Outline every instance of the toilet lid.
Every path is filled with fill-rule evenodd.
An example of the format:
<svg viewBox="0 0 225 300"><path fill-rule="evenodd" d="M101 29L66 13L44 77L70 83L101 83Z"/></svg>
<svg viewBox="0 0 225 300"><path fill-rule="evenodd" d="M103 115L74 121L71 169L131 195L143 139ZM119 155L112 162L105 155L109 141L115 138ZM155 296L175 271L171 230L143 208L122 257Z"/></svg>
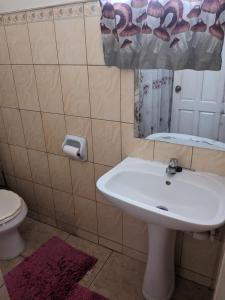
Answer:
<svg viewBox="0 0 225 300"><path fill-rule="evenodd" d="M0 223L2 223L8 221L17 215L20 211L22 207L23 200L15 193L11 191L5 190L0 190Z"/></svg>

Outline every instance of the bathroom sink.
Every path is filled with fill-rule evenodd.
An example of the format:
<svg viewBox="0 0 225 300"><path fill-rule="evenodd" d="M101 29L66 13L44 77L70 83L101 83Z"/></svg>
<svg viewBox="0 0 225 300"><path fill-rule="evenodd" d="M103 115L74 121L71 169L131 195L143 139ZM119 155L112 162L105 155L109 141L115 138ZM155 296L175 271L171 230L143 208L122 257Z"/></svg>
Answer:
<svg viewBox="0 0 225 300"><path fill-rule="evenodd" d="M211 174L195 172L188 170L184 170L181 172L171 176L166 175L166 165L159 162L142 160L142 159L128 157L111 170L100 178L97 182L98 189L116 205L126 212L148 223L152 223L162 225L168 228L185 231L207 231L221 226L225 220L225 179L220 176Z"/></svg>
<svg viewBox="0 0 225 300"><path fill-rule="evenodd" d="M176 235L176 230L198 232L210 231L222 225L225 221L225 177L216 175L185 170L174 175L167 175L168 166L159 162L147 161L137 158L127 158L101 177L97 182L98 189L116 206L120 208L125 212L134 216L148 223L148 257L143 284L143 295L146 300L170 300L173 293L175 284L175 268L174 259Z"/></svg>

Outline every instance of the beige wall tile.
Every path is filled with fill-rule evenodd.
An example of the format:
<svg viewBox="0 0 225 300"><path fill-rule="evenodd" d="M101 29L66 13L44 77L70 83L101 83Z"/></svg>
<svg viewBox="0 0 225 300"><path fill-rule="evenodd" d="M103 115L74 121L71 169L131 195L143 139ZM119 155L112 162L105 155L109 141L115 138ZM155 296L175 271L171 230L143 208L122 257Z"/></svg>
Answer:
<svg viewBox="0 0 225 300"><path fill-rule="evenodd" d="M94 164L95 172L95 185L97 181L102 175L103 175L111 169L111 167L106 166L98 164ZM106 204L110 204L109 200L96 188L96 200L99 202Z"/></svg>
<svg viewBox="0 0 225 300"><path fill-rule="evenodd" d="M35 220L40 221L40 217L39 219L40 214L34 211L30 210L28 210L28 212L27 216ZM36 208L37 210L37 207Z"/></svg>
<svg viewBox="0 0 225 300"><path fill-rule="evenodd" d="M182 166L183 167L190 168L191 166L192 151L192 147L190 147L183 145L174 144L156 141L155 144L154 156L154 160L161 161L165 163L169 163L170 158L174 158L178 159L178 164Z"/></svg>
<svg viewBox="0 0 225 300"><path fill-rule="evenodd" d="M177 231L176 234L175 252L175 264L176 266L180 266L181 262L182 249L183 245L183 241L184 233L180 231Z"/></svg>
<svg viewBox="0 0 225 300"><path fill-rule="evenodd" d="M94 167L92 163L86 162L78 162L80 161L71 160L70 162L72 179L73 191L75 195L90 199L95 200L95 191L94 172Z"/></svg>
<svg viewBox="0 0 225 300"><path fill-rule="evenodd" d="M124 122L130 123L134 123L134 71L132 70L121 70L121 121Z"/></svg>
<svg viewBox="0 0 225 300"><path fill-rule="evenodd" d="M71 19L55 20L55 25L57 45L58 52L59 58L59 64L86 64L86 55L85 42L84 21L82 17L76 17Z"/></svg>
<svg viewBox="0 0 225 300"><path fill-rule="evenodd" d="M90 115L89 91L88 82L88 75L86 66L60 66L61 73L61 77L63 97L64 106L64 110L65 114L78 116L89 117Z"/></svg>
<svg viewBox="0 0 225 300"><path fill-rule="evenodd" d="M148 160L153 160L154 145L154 141L152 141L136 138L134 136L134 125L132 124L125 123L121 123L122 135L122 157L123 159L129 156L137 157L142 158Z"/></svg>
<svg viewBox="0 0 225 300"><path fill-rule="evenodd" d="M17 191L17 186L16 177L9 175L6 174L6 179L9 189L15 192Z"/></svg>
<svg viewBox="0 0 225 300"><path fill-rule="evenodd" d="M40 109L38 98L36 83L34 68L32 65L13 65L12 67L17 93L19 105L20 108L30 110L39 111Z"/></svg>
<svg viewBox="0 0 225 300"><path fill-rule="evenodd" d="M87 52L87 56L88 64L91 65L105 65L103 51L101 34L99 22L100 18L99 16L95 16L93 17L85 17L85 26L86 36Z"/></svg>
<svg viewBox="0 0 225 300"><path fill-rule="evenodd" d="M224 283L225 273L225 254L224 249L225 251L225 245L223 244L222 248L222 252L220 264L220 268L219 272L216 286L213 300L218 300L223 299L223 297L225 293L225 287Z"/></svg>
<svg viewBox="0 0 225 300"><path fill-rule="evenodd" d="M54 204L52 190L51 188L42 185L36 184L34 184L34 188L37 204L38 209L39 213L40 213L46 216L53 217L55 216L54 211Z"/></svg>
<svg viewBox="0 0 225 300"><path fill-rule="evenodd" d="M118 252L122 252L122 247L123 249L122 245L117 243L101 237L99 237L99 244L105 247L113 250Z"/></svg>
<svg viewBox="0 0 225 300"><path fill-rule="evenodd" d="M83 118L70 116L65 116L67 132L67 134L74 135L76 135L87 139L88 159L88 161L93 161L93 151L91 125L91 120L87 118Z"/></svg>
<svg viewBox="0 0 225 300"><path fill-rule="evenodd" d="M94 66L88 66L89 78L90 93L91 107L91 116L94 118L110 120L119 121L120 119L120 70L114 67Z"/></svg>
<svg viewBox="0 0 225 300"><path fill-rule="evenodd" d="M97 202L97 209L98 225L98 229L99 235L108 239L114 241L118 243L122 243L122 214L120 210L113 206L109 205L107 205Z"/></svg>
<svg viewBox="0 0 225 300"><path fill-rule="evenodd" d="M11 66L7 65L0 65L0 102L2 106L16 108L18 107L17 97L16 92L15 85L13 79L13 75L12 71Z"/></svg>
<svg viewBox="0 0 225 300"><path fill-rule="evenodd" d="M40 66L35 66L36 77L37 81L37 85L39 98L41 109L41 111L45 112L58 113L63 113L63 106L61 89L60 76L59 68L58 66L54 66L46 65L42 66L38 65Z"/></svg>
<svg viewBox="0 0 225 300"><path fill-rule="evenodd" d="M42 152L34 150L28 150L28 154L29 160L32 176L33 181L36 183L37 183L49 186L51 185L50 181L50 177L49 170L47 154L44 152Z"/></svg>
<svg viewBox="0 0 225 300"><path fill-rule="evenodd" d="M11 155L9 145L4 143L0 143L0 160L3 165L3 168L6 173L10 175L14 175L14 170Z"/></svg>
<svg viewBox="0 0 225 300"><path fill-rule="evenodd" d="M123 244L126 246L139 251L142 252L147 253L148 249L148 235L147 224L138 219L126 214L123 214Z"/></svg>
<svg viewBox="0 0 225 300"><path fill-rule="evenodd" d="M194 170L199 171L214 173L224 176L225 176L225 152L223 151L217 151L208 149L194 148L193 147L192 167Z"/></svg>
<svg viewBox="0 0 225 300"><path fill-rule="evenodd" d="M77 231L75 226L73 225L75 224L70 224L69 221L68 216L65 220L65 217L63 221L58 218L57 218L56 219L57 228L58 228L62 230L73 235L77 235ZM75 223L75 219L74 218L73 223ZM64 223L67 222L69 223ZM56 214L56 218L57 216Z"/></svg>
<svg viewBox="0 0 225 300"><path fill-rule="evenodd" d="M212 288L213 284L211 279L210 278L197 273L190 270L189 270L182 268L176 268L176 272L178 275L178 276L183 278L197 283L203 286L205 286L209 288Z"/></svg>
<svg viewBox="0 0 225 300"><path fill-rule="evenodd" d="M94 158L94 162L97 163L112 166L119 162L121 159L121 142L120 123L116 122L107 121L101 120L92 120L93 143Z"/></svg>
<svg viewBox="0 0 225 300"><path fill-rule="evenodd" d="M74 200L73 195L65 192L59 191L53 189L54 204L55 208L56 219L60 221L64 222L73 226L75 226L75 217Z"/></svg>
<svg viewBox="0 0 225 300"><path fill-rule="evenodd" d="M181 266L185 268L208 277L214 277L218 260L219 251L221 246L219 241L215 240L212 242L208 240L200 241L202 240L196 240L191 237L187 235L184 235L183 243L183 247L181 261Z"/></svg>
<svg viewBox="0 0 225 300"><path fill-rule="evenodd" d="M7 135L4 122L1 109L0 110L0 142L6 143L8 142L7 137Z"/></svg>
<svg viewBox="0 0 225 300"><path fill-rule="evenodd" d="M44 214L39 214L39 218L40 222L44 222L42 223L46 224L56 227L57 225L56 220L54 215L50 216L42 215Z"/></svg>
<svg viewBox="0 0 225 300"><path fill-rule="evenodd" d="M90 232L97 233L97 223L96 206L96 202L88 199L77 196L75 196L75 212L76 226L82 229L86 230Z"/></svg>
<svg viewBox="0 0 225 300"><path fill-rule="evenodd" d="M41 113L39 112L21 110L21 114L24 132L26 145L29 149L30 148L37 150L44 151L46 150L45 146L44 133L42 123Z"/></svg>
<svg viewBox="0 0 225 300"><path fill-rule="evenodd" d="M5 30L3 26L0 26L0 41L1 39L0 48L0 64L8 64L10 63L9 56L8 47L6 39Z"/></svg>
<svg viewBox="0 0 225 300"><path fill-rule="evenodd" d="M47 21L45 22L41 22L29 23L28 25L30 37L31 46L33 59L34 64L57 64L58 62L56 46L55 34L54 29L54 25L53 21Z"/></svg>
<svg viewBox="0 0 225 300"><path fill-rule="evenodd" d="M66 129L64 116L55 114L43 113L42 115L45 138L47 151L48 152L56 154L63 154L62 149L62 144L64 140L66 133Z"/></svg>
<svg viewBox="0 0 225 300"><path fill-rule="evenodd" d="M9 48L10 56L11 63L16 64L32 64L32 58L30 45L28 31L27 24L17 24L15 25L5 26L6 34Z"/></svg>
<svg viewBox="0 0 225 300"><path fill-rule="evenodd" d="M65 157L49 154L48 156L50 173L52 185L53 188L66 192L72 192L71 177L70 172L69 159Z"/></svg>
<svg viewBox="0 0 225 300"><path fill-rule="evenodd" d="M147 254L142 252L140 252L134 249L124 246L123 247L123 254L124 254L130 257L143 262L146 263L147 261Z"/></svg>
<svg viewBox="0 0 225 300"><path fill-rule="evenodd" d="M2 108L2 110L4 122L6 129L8 140L9 143L15 145L21 146L25 146L25 142L23 130L20 113L19 110L15 109L7 108Z"/></svg>
<svg viewBox="0 0 225 300"><path fill-rule="evenodd" d="M84 4L84 13L85 17L101 16L101 7L99 2L89 2Z"/></svg>
<svg viewBox="0 0 225 300"><path fill-rule="evenodd" d="M28 151L24 148L10 145L10 149L12 157L13 164L14 166L15 176L16 176L22 179L31 180L31 174L28 157L27 152Z"/></svg>
<svg viewBox="0 0 225 300"><path fill-rule="evenodd" d="M93 242L91 243L96 243L97 245L98 241L98 236L96 234L92 233L89 232L79 228L77 228L76 231L76 236L80 237L80 238Z"/></svg>
<svg viewBox="0 0 225 300"><path fill-rule="evenodd" d="M17 187L16 191L23 199L26 203L28 205L29 209L32 209L33 211L37 211L37 204L34 192L34 186L32 182L30 181L25 180L21 179L16 179Z"/></svg>

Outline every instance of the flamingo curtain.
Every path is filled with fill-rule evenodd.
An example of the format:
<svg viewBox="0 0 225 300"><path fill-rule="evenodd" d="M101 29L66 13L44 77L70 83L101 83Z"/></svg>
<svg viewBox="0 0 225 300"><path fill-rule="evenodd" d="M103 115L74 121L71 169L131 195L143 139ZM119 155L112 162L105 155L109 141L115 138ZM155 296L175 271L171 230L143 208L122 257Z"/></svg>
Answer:
<svg viewBox="0 0 225 300"><path fill-rule="evenodd" d="M201 0L197 1L193 0L100 0L102 11L102 15L100 23L102 35L105 61L106 65L111 66L117 66L121 68L146 69L164 69L179 70L183 69L206 70L221 70L221 53L223 45L225 24L225 0Z"/></svg>

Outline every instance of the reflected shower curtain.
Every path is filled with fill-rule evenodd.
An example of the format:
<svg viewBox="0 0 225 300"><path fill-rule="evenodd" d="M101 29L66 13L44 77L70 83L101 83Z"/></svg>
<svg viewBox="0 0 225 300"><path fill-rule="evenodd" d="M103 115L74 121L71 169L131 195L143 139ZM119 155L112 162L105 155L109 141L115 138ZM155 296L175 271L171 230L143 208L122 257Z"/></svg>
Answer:
<svg viewBox="0 0 225 300"><path fill-rule="evenodd" d="M140 137L145 137L151 134L161 132L169 132L170 124L171 110L172 100L173 78L173 71L162 69L157 70L138 70L138 75L137 73L139 85L137 88L137 93L135 96L135 119L136 123L135 132L135 136Z"/></svg>

